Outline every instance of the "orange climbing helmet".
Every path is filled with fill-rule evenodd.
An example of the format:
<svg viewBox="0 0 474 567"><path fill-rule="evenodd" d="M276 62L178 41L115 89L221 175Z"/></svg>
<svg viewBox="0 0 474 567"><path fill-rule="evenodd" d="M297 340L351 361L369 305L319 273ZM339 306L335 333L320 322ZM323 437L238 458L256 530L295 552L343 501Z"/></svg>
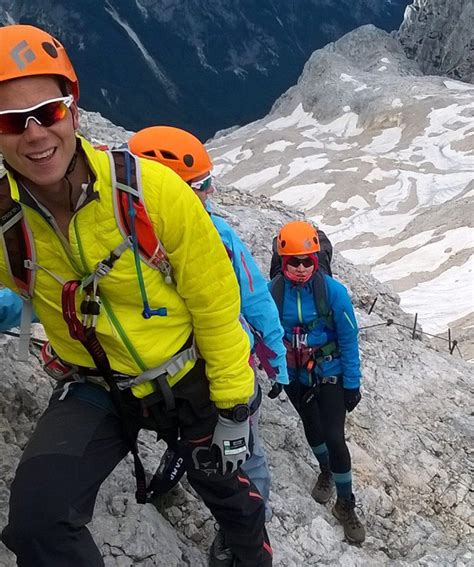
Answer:
<svg viewBox="0 0 474 567"><path fill-rule="evenodd" d="M303 221L292 221L283 226L280 231L277 238L277 252L280 256L287 255L309 255L320 251L320 245L317 231L310 223Z"/></svg>
<svg viewBox="0 0 474 567"><path fill-rule="evenodd" d="M210 172L212 168L212 162L203 144L192 134L182 129L166 126L154 126L143 129L132 136L128 143L130 151L137 156L152 159L174 170L184 181L189 182L197 179Z"/></svg>
<svg viewBox="0 0 474 567"><path fill-rule="evenodd" d="M79 88L77 76L66 52L62 44L47 32L31 25L8 25L0 28L0 82L37 75L54 75L62 77L68 81L71 86L71 92L75 100L79 100Z"/></svg>

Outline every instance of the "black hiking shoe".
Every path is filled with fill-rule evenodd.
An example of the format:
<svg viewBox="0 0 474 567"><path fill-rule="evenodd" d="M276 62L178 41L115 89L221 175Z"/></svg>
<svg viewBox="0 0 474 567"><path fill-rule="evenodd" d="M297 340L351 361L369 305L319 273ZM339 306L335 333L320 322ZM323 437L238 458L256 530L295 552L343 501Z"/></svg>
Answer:
<svg viewBox="0 0 474 567"><path fill-rule="evenodd" d="M358 518L355 509L355 498L353 493L350 498L337 498L336 502L332 510L333 514L341 523L343 525L345 537L349 543L360 544L364 542L366 535L364 527Z"/></svg>
<svg viewBox="0 0 474 567"><path fill-rule="evenodd" d="M311 495L315 501L321 504L326 504L330 499L333 493L334 489L334 482L332 474L330 471L321 471L315 484L312 491Z"/></svg>
<svg viewBox="0 0 474 567"><path fill-rule="evenodd" d="M229 547L226 546L224 532L219 528L210 549L209 560L209 567L234 567L234 556Z"/></svg>

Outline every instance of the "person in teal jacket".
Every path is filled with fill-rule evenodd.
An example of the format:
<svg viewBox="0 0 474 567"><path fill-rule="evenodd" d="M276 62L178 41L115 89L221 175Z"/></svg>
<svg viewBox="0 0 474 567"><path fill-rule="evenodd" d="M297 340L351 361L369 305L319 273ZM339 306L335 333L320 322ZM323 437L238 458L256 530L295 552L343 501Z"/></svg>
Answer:
<svg viewBox="0 0 474 567"><path fill-rule="evenodd" d="M211 172L212 162L203 144L189 132L174 127L156 126L143 129L132 137L128 143L130 151L138 156L156 160L172 169L188 183L209 213L231 260L240 287L241 309L241 323L248 334L253 352L273 383L283 386L289 383L286 361L286 351L283 341L283 330L279 320L278 311L269 291L268 286L250 252L231 226L222 218L212 213L208 198L214 190ZM252 456L242 467L265 501L266 520L271 519L271 509L269 505L270 474L266 457L258 430L259 407L261 402L261 390L256 380L255 393L250 403L253 443ZM180 464L179 449L171 448L164 455L155 486L160 493L170 489L185 472L183 468L176 474ZM211 549L211 567L224 567L233 565L233 557L225 543L223 534L219 529ZM171 483L167 477L166 471L171 471L173 477Z"/></svg>
<svg viewBox="0 0 474 567"><path fill-rule="evenodd" d="M0 289L0 332L3 332L20 325L23 302L19 296L8 289Z"/></svg>
<svg viewBox="0 0 474 567"><path fill-rule="evenodd" d="M359 544L365 540L365 530L355 511L355 499L352 488L351 458L345 438L345 414L354 410L361 398L360 389L361 375L357 324L351 300L345 286L319 269L317 253L320 249L317 231L310 223L303 221L294 221L287 224L280 230L277 241L277 250L282 259L282 273L271 280L270 289L278 309L284 330L290 384L284 387L291 402L301 417L307 440L320 466L320 473L312 492L313 499L325 505L331 498L335 485L337 498L333 513L342 523L347 541Z"/></svg>

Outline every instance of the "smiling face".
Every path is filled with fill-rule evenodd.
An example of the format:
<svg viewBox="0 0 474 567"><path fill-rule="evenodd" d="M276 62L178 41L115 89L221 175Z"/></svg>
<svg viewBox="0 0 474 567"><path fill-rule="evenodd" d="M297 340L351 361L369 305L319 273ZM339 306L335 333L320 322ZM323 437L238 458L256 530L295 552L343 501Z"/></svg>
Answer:
<svg viewBox="0 0 474 567"><path fill-rule="evenodd" d="M0 150L8 164L22 176L37 186L46 187L62 181L76 149L75 128L75 121L72 114L78 112L74 104L63 119L48 127L41 126L35 120L29 119L27 127L22 134L0 134ZM32 76L0 83L0 111L25 109L33 107L45 101L63 96L57 80L49 76Z"/></svg>

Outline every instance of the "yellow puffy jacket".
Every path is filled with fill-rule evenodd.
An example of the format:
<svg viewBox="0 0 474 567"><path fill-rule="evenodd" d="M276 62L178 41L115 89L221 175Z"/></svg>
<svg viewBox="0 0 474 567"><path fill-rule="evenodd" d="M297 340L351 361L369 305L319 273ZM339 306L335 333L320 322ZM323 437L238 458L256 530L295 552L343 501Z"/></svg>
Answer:
<svg viewBox="0 0 474 567"><path fill-rule="evenodd" d="M201 355L205 361L212 399L218 407L224 408L246 402L253 392L253 374L249 364L249 340L238 319L240 308L238 284L226 251L205 209L189 187L170 169L150 160L140 160L144 203L154 227L167 252L176 284L166 284L161 273L142 263L143 275L151 308L166 307L167 316L145 320L141 314L143 308L132 251L128 248L117 261L109 274L99 281L102 306L97 325L97 336L114 370L123 374L135 375L164 363L183 346L192 330ZM55 351L64 361L83 366L93 366L91 358L79 341L71 339L62 314L61 301L62 281L82 279L94 271L98 263L123 241L114 216L110 161L106 153L95 149L80 137L82 146L95 179L86 202L74 215L69 226L69 243L51 224L10 172L8 178L12 198L21 203L26 220L33 236L38 265L33 300L34 308L43 325ZM0 246L0 281L15 291L6 267L4 254ZM192 360L182 371L170 379L172 386L193 366ZM134 393L140 397L148 393L146 384L134 388ZM78 292L76 303L78 314L82 296Z"/></svg>

